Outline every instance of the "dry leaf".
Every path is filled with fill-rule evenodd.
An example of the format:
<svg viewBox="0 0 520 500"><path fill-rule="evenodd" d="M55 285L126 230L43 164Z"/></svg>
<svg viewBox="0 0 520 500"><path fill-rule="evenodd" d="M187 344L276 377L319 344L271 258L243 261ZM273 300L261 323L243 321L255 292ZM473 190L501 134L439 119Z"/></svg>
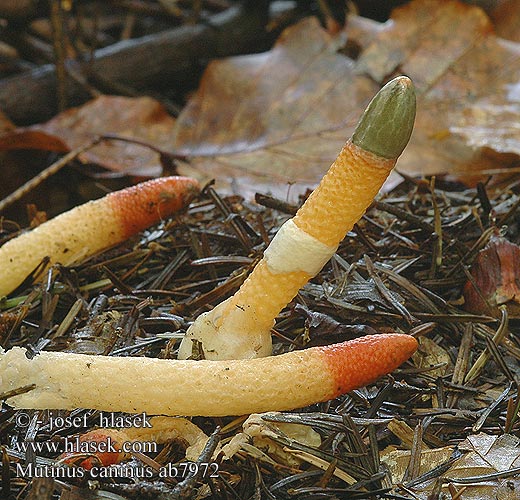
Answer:
<svg viewBox="0 0 520 500"><path fill-rule="evenodd" d="M269 191L285 197L289 184L296 184L292 192L301 191L316 183L334 160L358 120L360 111L379 88L368 77L355 75L354 61L336 52L336 42L321 27L316 19L309 18L285 30L273 49L266 53L229 58L211 63L205 72L199 89L178 119L175 146L179 152L189 154L199 175L223 180L229 179L235 191L246 195Z"/></svg>
<svg viewBox="0 0 520 500"><path fill-rule="evenodd" d="M520 441L517 437L507 434L500 436L492 436L481 433L476 435L470 435L458 446L462 451L467 450L468 452L455 462L445 475L448 478L464 478L503 472L520 466ZM476 482L468 485L462 498L469 500L518 498L520 490L520 481L515 475L508 478L496 479L492 478L482 482ZM514 496L503 496L508 494L508 489Z"/></svg>
<svg viewBox="0 0 520 500"><path fill-rule="evenodd" d="M263 414L252 414L243 422L243 431L235 435L222 449L226 458L230 458L240 451L245 445L252 444L274 460L276 462L280 462L292 467L296 467L301 464L301 460L295 457L288 451L286 447L276 442L276 438L281 436L309 447L318 448L322 443L320 435L309 426L295 423L271 422L263 419L262 416L277 415L277 411Z"/></svg>
<svg viewBox="0 0 520 500"><path fill-rule="evenodd" d="M5 151L24 149L37 149L45 151L50 151L64 153L69 151L70 149L64 141L58 137L43 131L26 129L16 129L5 132L7 133L0 136L0 150Z"/></svg>
<svg viewBox="0 0 520 500"><path fill-rule="evenodd" d="M520 130L518 126L518 115L520 111L520 45L496 37L489 19L480 8L455 1L418 0L395 10L392 19L363 52L357 66L381 83L395 72L401 72L411 77L419 93L416 126L409 146L400 159L399 168L409 174L465 173L473 175L480 170L490 171L513 162L520 151ZM499 155L514 153L514 158Z"/></svg>
<svg viewBox="0 0 520 500"><path fill-rule="evenodd" d="M20 128L0 136L0 150L19 149L40 149L50 151L66 152L87 143L98 135L109 134L138 140L164 150L171 150L171 136L175 120L168 115L160 103L148 97L132 98L109 96L101 96L80 107L71 109L61 113L46 123L25 128ZM162 169L158 154L146 147L128 142L110 141L101 144L87 151L79 157L82 161L96 164L116 172L147 177L159 176Z"/></svg>
<svg viewBox="0 0 520 500"><path fill-rule="evenodd" d="M469 173L503 167L515 162L520 151L520 130L516 121L520 110L520 45L496 37L489 19L480 8L452 0L417 0L394 11L392 20L382 25L352 17L347 25L347 37L361 47L361 56L356 62L337 52L343 37L331 38L314 19L306 19L284 32L273 49L267 53L225 59L211 63L205 72L199 89L177 121L175 148L192 159L193 173L206 178L229 179L227 187L242 194L250 195L256 191L270 191L285 197L292 183L291 195L316 184L349 136L367 101L387 79L397 73L407 74L414 80L419 94L416 128L409 145L397 166L399 170L414 175L450 173Z"/></svg>
<svg viewBox="0 0 520 500"><path fill-rule="evenodd" d="M510 314L516 316L520 311L520 247L499 236L494 236L486 247L480 251L471 268L472 280L468 280L464 288L465 309L471 312L479 314L488 314L492 312L498 315L498 306L505 304Z"/></svg>
<svg viewBox="0 0 520 500"><path fill-rule="evenodd" d="M389 446L382 451L380 455L380 459L388 468L391 474L393 484L402 482L404 476L409 463L411 454L410 450L398 450L393 446ZM448 461L454 452L453 446L433 449L421 449L421 463L419 473L421 475L426 473L438 466Z"/></svg>
<svg viewBox="0 0 520 500"><path fill-rule="evenodd" d="M502 0L497 2L497 6L491 11L490 15L497 34L503 38L519 42L520 40L520 0Z"/></svg>
<svg viewBox="0 0 520 500"><path fill-rule="evenodd" d="M436 366L438 367L427 372L431 377L443 377L452 367L451 358L447 352L435 342L427 337L422 337L418 338L420 346L419 349L412 357L417 368L427 368L432 366Z"/></svg>
<svg viewBox="0 0 520 500"><path fill-rule="evenodd" d="M198 90L181 115L174 130L174 121L158 103L148 98L101 97L84 106L61 114L45 124L0 137L0 149L21 145L58 150L75 148L98 134L108 133L140 139L164 150L189 156L192 164L183 166L182 173L195 175L204 180L216 178L222 188L248 196L259 190L285 197L290 190L292 197L317 183L350 135L365 105L383 83L396 73L405 73L413 79L418 91L418 111L415 130L410 143L398 163L398 169L411 175L488 172L514 164L520 153L520 131L517 118L520 113L520 45L494 36L490 20L480 8L453 0L417 0L394 11L392 20L381 24L354 17L349 20L346 32L332 38L315 19L309 18L287 29L269 52L214 61L207 67ZM157 154L134 144L112 142L85 153L81 158L115 171L150 176L162 172ZM361 56L356 62L337 52L347 38L361 47Z"/></svg>
<svg viewBox="0 0 520 500"><path fill-rule="evenodd" d="M337 339L350 339L365 335L377 334L377 331L368 325L352 325L337 321L332 317L326 314L308 309L304 306L300 304L296 304L294 311L305 318L305 326L308 330L310 338L314 340L326 337Z"/></svg>
<svg viewBox="0 0 520 500"><path fill-rule="evenodd" d="M464 454L454 462L446 472L440 476L445 479L443 486L443 492L447 493L448 480L451 480L458 488L462 488L461 483L457 484L456 479L468 478L506 471L520 466L520 440L516 437L511 435L493 436L482 433L475 435L470 435L458 447ZM485 481L476 481L464 485L465 489L461 498L465 500L479 500L486 499L509 500L517 499L520 488L520 480L514 476L507 478L490 478ZM410 459L410 452L389 447L381 453L381 459L390 470L394 484L401 482ZM450 447L421 451L421 460L420 475L430 471L436 467L448 462L454 450ZM430 480L409 488L418 500L428 500L433 481Z"/></svg>
<svg viewBox="0 0 520 500"><path fill-rule="evenodd" d="M10 131L14 129L16 127L15 126L5 114L1 111L0 112L0 134L2 134Z"/></svg>

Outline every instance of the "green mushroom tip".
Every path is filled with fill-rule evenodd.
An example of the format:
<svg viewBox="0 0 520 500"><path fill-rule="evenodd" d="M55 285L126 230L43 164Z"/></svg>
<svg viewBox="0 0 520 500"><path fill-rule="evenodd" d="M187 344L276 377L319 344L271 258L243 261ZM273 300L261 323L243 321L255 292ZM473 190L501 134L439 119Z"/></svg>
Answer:
<svg viewBox="0 0 520 500"><path fill-rule="evenodd" d="M376 95L369 104L361 118L351 138L351 142L361 148L387 159L395 159L399 157L409 141L413 128L416 111L416 99L414 87L412 82L407 76L399 76L387 83Z"/></svg>

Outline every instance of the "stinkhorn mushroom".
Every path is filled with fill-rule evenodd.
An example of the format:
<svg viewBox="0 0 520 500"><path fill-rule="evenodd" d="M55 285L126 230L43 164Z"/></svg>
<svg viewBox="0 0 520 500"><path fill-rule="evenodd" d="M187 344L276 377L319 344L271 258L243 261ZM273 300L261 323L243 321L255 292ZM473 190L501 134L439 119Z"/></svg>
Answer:
<svg viewBox="0 0 520 500"><path fill-rule="evenodd" d="M319 185L294 216L282 226L266 250L262 259L235 295L198 317L188 330L179 348L179 359L190 359L194 353L193 346L197 346L196 352L203 351L204 359L237 359L267 356L272 352L271 331L276 317L307 281L318 273L335 252L340 242L364 213L380 189L409 140L415 117L415 93L411 81L406 77L397 77L384 86L367 107L351 138L346 144Z"/></svg>
<svg viewBox="0 0 520 500"><path fill-rule="evenodd" d="M206 360L170 360L139 357L109 357L56 352L41 352L31 359L27 358L25 349L16 347L4 353L0 348L0 392L12 393L17 388L33 386L28 392L9 398L9 403L18 408L70 409L80 407L107 411L146 412L150 414L220 416L287 410L331 399L371 382L392 371L407 359L417 349L417 341L412 336L399 334L373 335L334 345L310 348L270 357L271 345L270 331L275 317L309 278L316 274L332 255L345 234L362 215L377 193L409 139L415 115L415 96L410 80L402 76L387 84L371 102L352 136L318 187L292 220L287 222L272 241L262 260L236 295L195 321L181 347L181 356L191 357L194 340L201 343ZM257 358L226 360L221 358Z"/></svg>
<svg viewBox="0 0 520 500"><path fill-rule="evenodd" d="M68 265L80 257L84 258L121 242L165 217L187 205L199 191L198 182L194 179L183 177L165 177L141 183L125 189L111 193L97 200L89 202L74 208L7 242L0 249L0 297L8 294L21 284L46 256L50 258L50 264L57 263Z"/></svg>
<svg viewBox="0 0 520 500"><path fill-rule="evenodd" d="M333 398L367 384L392 371L410 357L417 347L417 342L413 336L398 334L368 336L324 347L315 347L271 357L243 360L170 360L140 357L114 357L55 352L41 352L29 360L24 348L15 347L4 353L0 352L0 393L34 384L35 388L26 393L10 398L7 402L17 408L54 409L92 408L100 410L169 415L202 416L222 416L294 409Z"/></svg>

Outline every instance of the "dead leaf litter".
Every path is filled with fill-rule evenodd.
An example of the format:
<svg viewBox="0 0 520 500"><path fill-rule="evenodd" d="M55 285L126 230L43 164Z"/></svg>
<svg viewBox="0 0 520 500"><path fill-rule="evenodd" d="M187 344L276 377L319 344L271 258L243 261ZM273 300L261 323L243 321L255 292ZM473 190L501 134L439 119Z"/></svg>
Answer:
<svg viewBox="0 0 520 500"><path fill-rule="evenodd" d="M478 192L458 184L408 180L372 207L340 246L336 255L320 274L301 290L296 299L279 315L274 330L274 353L340 341L377 330L416 333L422 345L418 353L391 376L330 402L295 411L260 416L260 422L280 421L306 426L321 439L307 442L303 434L290 437L282 430L262 433L262 439L252 438L249 431L241 438L243 419L197 417L192 420L208 435L219 426L221 445L234 444L232 456L215 455L219 477L199 479L199 499L211 494L220 499L236 489L248 497L260 484L275 497L319 495L328 499L344 493L361 499L376 495L425 498L437 482L443 491L464 489L464 499L515 486L516 448L507 439L517 439L519 394L517 388L520 352L516 335L520 324L514 300L480 313L466 311L461 294L465 285L478 282L472 269L487 271L477 263L496 233L515 245L520 239L518 214L508 211L519 199L513 188L487 191L493 214L486 218ZM130 355L174 358L180 337L197 314L232 294L245 278L280 225L289 217L287 213L207 191L187 212L166 221L119 246L74 267L52 266L42 285L26 285L0 303L1 345L5 348L17 345L32 346L32 350L62 350L118 356ZM5 449L6 466L14 470L29 456L21 451L21 443L51 441L62 444L73 434L87 431L96 425L97 412L78 410L71 412L33 412L31 418L41 423L25 427L16 424L19 413L4 405L0 418L3 434L12 436ZM137 493L127 480L100 480L98 488L135 498L175 489L176 480L148 477ZM182 462L184 446L179 442L167 445L151 459L160 464ZM54 416L86 416L84 428L49 429L49 422ZM477 463L497 448L510 458L506 466L487 459L485 469ZM53 463L56 453L36 452L36 463ZM486 354L484 363L468 382L467 374L480 355ZM116 467L138 468L144 457L135 454L130 461ZM22 478L9 487L17 493L27 482ZM68 479L75 488L86 487L82 479Z"/></svg>

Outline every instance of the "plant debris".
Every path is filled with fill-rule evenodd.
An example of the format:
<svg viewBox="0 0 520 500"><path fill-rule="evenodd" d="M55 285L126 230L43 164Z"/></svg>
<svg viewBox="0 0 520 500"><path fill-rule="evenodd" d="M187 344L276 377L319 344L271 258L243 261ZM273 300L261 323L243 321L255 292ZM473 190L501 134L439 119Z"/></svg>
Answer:
<svg viewBox="0 0 520 500"><path fill-rule="evenodd" d="M476 313L491 313L495 316L499 305L506 305L510 311L520 309L520 275L518 271L520 267L520 247L501 236L493 236L486 247L480 251L471 268L471 273L464 289L465 305L467 310Z"/></svg>
<svg viewBox="0 0 520 500"><path fill-rule="evenodd" d="M185 463L183 442L174 441L151 453L133 453L131 461L116 465L113 477L54 477L55 498L84 498L88 489L95 499L109 494L124 498L248 498L256 494L272 498L410 498L426 498L430 491L464 491L464 498L478 498L471 488L504 489L504 468L482 471L468 457L468 441L478 451L480 438L504 447L504 436L517 435L520 398L517 387L519 316L515 310L501 309L501 317L485 312L467 312L462 297L473 264L497 233L516 246L520 240L519 211L516 184L487 189L490 213L474 189L447 182L409 179L375 204L340 245L337 254L278 317L273 338L275 353L336 342L375 331L413 332L422 344L412 361L377 383L334 400L292 412L260 415L261 420L295 423L308 427L320 435L321 443L307 444L278 430L256 442L244 439L232 457L224 457L214 441L199 463L197 476L160 477L156 471L170 463L178 468ZM175 358L180 339L193 318L235 292L277 230L289 216L275 209L247 202L237 196L222 198L211 188L183 215L177 215L138 236L75 267L51 266L43 284L35 284L0 302L1 347L24 346L32 350L63 350L106 355ZM67 439L98 426L99 411L15 411L5 404L0 413L0 432L3 448L1 495L26 498L30 488L38 488L39 479L22 476L28 465L53 465ZM193 422L224 445L241 433L245 418L192 418ZM50 427L53 420L84 416L81 427ZM201 472L201 463L214 463L219 472L213 477ZM485 361L469 379L470 368L484 352ZM516 460L507 444L511 464ZM44 443L56 444L56 453Z"/></svg>

